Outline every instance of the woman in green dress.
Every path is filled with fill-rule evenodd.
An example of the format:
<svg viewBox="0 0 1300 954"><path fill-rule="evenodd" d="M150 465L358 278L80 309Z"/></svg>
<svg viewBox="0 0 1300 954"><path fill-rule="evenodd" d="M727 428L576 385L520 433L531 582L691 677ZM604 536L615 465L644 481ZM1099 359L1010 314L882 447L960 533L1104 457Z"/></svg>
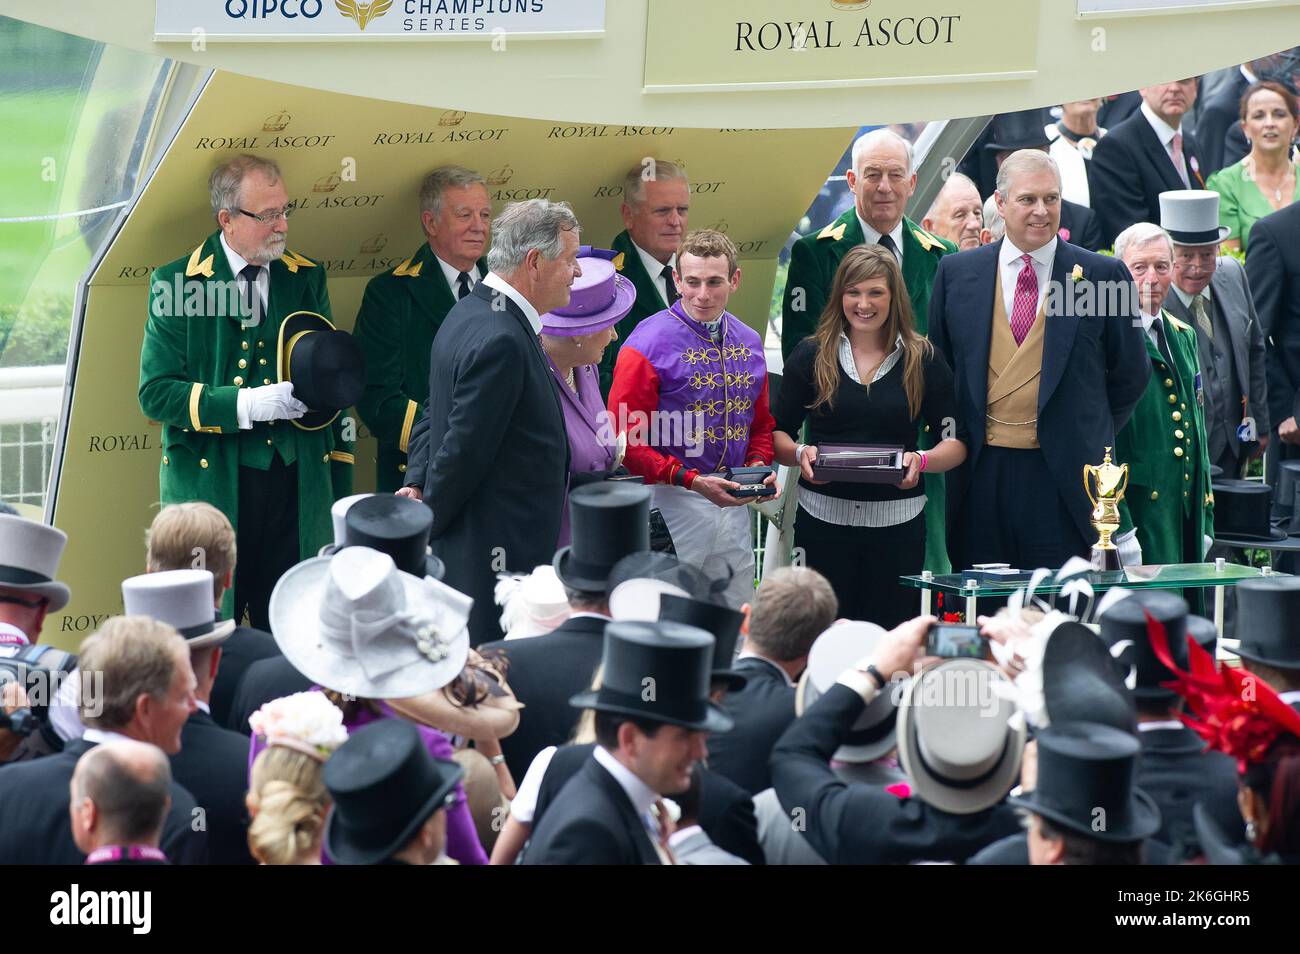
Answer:
<svg viewBox="0 0 1300 954"><path fill-rule="evenodd" d="M1255 221L1277 211L1300 198L1300 177L1297 173L1298 164L1293 150L1300 119L1296 96L1280 84L1272 81L1262 81L1251 85L1243 95L1241 102L1241 126L1252 149L1242 160L1217 172L1208 179L1207 187L1220 193L1220 224L1231 228L1230 237L1222 244L1225 249L1245 252L1248 242L1249 232Z"/></svg>

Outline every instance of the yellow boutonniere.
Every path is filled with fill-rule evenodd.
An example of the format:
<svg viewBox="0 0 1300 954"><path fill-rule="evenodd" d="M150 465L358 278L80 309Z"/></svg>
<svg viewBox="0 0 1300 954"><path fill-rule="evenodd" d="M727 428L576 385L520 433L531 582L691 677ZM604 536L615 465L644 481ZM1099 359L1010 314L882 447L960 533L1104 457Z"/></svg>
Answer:
<svg viewBox="0 0 1300 954"><path fill-rule="evenodd" d="M1078 282L1084 277L1083 270L1081 265L1076 264L1072 272L1071 277L1074 282Z"/></svg>

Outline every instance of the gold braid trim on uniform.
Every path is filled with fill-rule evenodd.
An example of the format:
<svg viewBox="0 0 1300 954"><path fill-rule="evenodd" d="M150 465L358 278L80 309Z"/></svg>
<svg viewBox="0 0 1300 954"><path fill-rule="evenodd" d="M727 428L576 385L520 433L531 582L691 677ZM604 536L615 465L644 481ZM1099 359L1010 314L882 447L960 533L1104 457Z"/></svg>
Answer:
<svg viewBox="0 0 1300 954"><path fill-rule="evenodd" d="M355 456L351 453L336 450L330 452L329 457L331 461L335 461L351 465L355 465Z"/></svg>
<svg viewBox="0 0 1300 954"><path fill-rule="evenodd" d="M203 430L200 420L199 413L199 404L204 384L196 382L192 386L189 403L190 422L193 429L197 432Z"/></svg>
<svg viewBox="0 0 1300 954"><path fill-rule="evenodd" d="M408 405L406 410L398 444L399 449L403 454L407 453L410 434L413 425L416 412L418 409L418 404L413 400L408 400Z"/></svg>

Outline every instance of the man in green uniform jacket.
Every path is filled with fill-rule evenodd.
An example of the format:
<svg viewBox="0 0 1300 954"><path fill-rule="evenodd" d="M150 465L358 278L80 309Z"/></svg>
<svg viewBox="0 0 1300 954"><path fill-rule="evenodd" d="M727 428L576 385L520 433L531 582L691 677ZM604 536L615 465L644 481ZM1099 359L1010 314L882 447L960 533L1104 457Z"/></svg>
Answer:
<svg viewBox="0 0 1300 954"><path fill-rule="evenodd" d="M1172 280L1173 249L1168 234L1152 223L1137 223L1118 236L1115 251L1132 272L1138 286L1147 350L1154 370L1146 389L1126 426L1117 435L1115 462L1129 464L1129 478L1125 499L1141 545L1143 564L1203 562L1206 537L1212 537L1213 504L1196 335L1192 328L1160 308Z"/></svg>
<svg viewBox="0 0 1300 954"><path fill-rule="evenodd" d="M940 257L957 249L956 245L927 232L902 213L917 184L910 143L888 129L877 129L863 135L853 144L851 169L845 174L856 204L820 231L805 235L793 244L784 295L781 336L783 358L787 358L798 343L814 331L824 309L835 272L847 251L860 244L882 244L900 258L901 270L910 298L917 332L927 334L930 293ZM950 573L951 566L947 556L945 521L945 487L942 474L926 474L926 569L936 573ZM920 447L932 448L943 435L922 434Z"/></svg>
<svg viewBox="0 0 1300 954"><path fill-rule="evenodd" d="M305 431L292 422L307 410L292 394L292 383L278 381L277 334L286 315L305 310L331 318L324 267L285 248L289 197L275 162L243 155L215 169L209 182L219 229L191 252L153 271L141 356L139 398L142 413L164 425L159 479L161 504L203 499L222 511L236 529L239 558L234 593L223 605L223 612L241 619L246 608L254 628L269 629L265 608L276 580L292 565L315 554L332 539L330 507L334 500L351 493L354 456L350 430L342 416L326 427Z"/></svg>
<svg viewBox="0 0 1300 954"><path fill-rule="evenodd" d="M610 248L623 254L621 273L634 284L636 299L630 312L616 324L617 340L624 342L643 319L666 309L680 297L671 275L675 269L677 248L688 229L690 190L685 171L673 162L651 159L630 169L624 178L624 199L621 208L625 229L612 240ZM598 370L602 396L608 396L619 349L611 346L606 348Z"/></svg>
<svg viewBox="0 0 1300 954"><path fill-rule="evenodd" d="M451 308L487 273L484 257L490 233L491 205L484 178L471 170L448 164L427 174L420 189L421 223L427 240L409 259L369 280L356 320L354 334L367 358L367 386L356 410L378 442L376 490L391 493L406 484L408 446L414 425L423 418L428 393L430 356L433 339Z"/></svg>

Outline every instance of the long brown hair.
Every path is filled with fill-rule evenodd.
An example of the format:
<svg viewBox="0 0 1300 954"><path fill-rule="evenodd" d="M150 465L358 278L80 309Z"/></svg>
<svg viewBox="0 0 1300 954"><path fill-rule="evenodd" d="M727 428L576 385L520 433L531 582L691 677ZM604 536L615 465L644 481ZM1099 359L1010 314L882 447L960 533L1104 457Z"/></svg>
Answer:
<svg viewBox="0 0 1300 954"><path fill-rule="evenodd" d="M824 404L828 411L833 409L834 396L840 381L839 346L840 333L849 334L850 325L843 311L843 297L846 289L865 280L884 277L890 294L890 306L884 329L886 348L892 350L892 343L901 335L904 352L904 386L910 415L914 419L919 416L924 392L923 360L932 353L931 343L915 331L913 312L900 267L892 253L879 245L860 245L851 249L841 262L834 277L830 294L813 337L817 344L814 371L816 397L809 409L814 410Z"/></svg>

